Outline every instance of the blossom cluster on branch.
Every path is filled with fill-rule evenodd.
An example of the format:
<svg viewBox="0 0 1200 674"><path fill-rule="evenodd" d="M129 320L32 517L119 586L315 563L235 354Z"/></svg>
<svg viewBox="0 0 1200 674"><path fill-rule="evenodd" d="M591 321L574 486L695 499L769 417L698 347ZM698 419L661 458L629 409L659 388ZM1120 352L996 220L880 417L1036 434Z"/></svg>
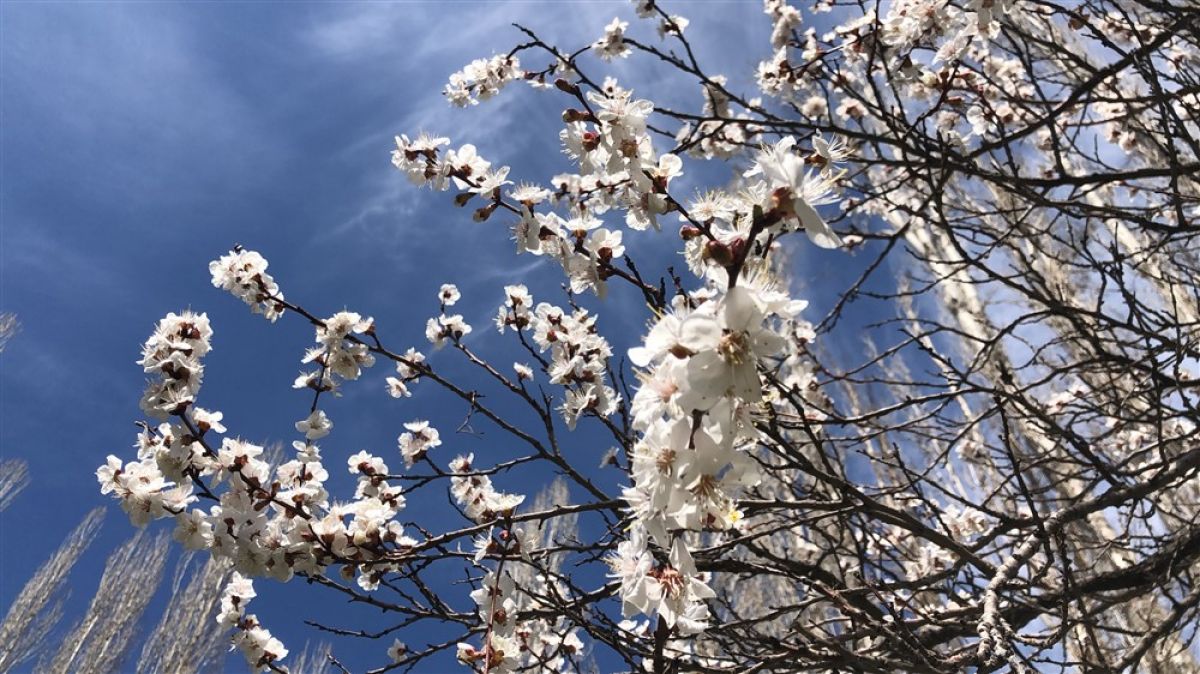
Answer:
<svg viewBox="0 0 1200 674"><path fill-rule="evenodd" d="M1189 642L1200 607L1193 571L1200 563L1196 376L1200 376L1197 237L1200 214L1200 12L1172 0L816 2L809 13L782 0L764 0L770 36L746 97L737 78L708 71L691 40L701 25L647 0L634 2L639 24L617 18L572 52L518 26L529 40L451 75L443 94L452 105L476 105L523 81L562 111L557 136L570 167L543 180L491 163L475 145L427 133L396 136L391 164L414 184L445 192L476 221L508 226L517 254L552 260L562 272L564 298L556 305L515 277L502 291L493 324L524 360L500 366L479 355L456 285L441 285L423 331L428 346L479 377L467 383L417 349L384 346L388 327L347 309L325 318L284 297L259 253L237 248L209 265L212 281L273 322L286 313L316 330L293 387L309 393L288 460L268 461L262 448L227 433L221 413L197 406L212 329L205 314L168 314L144 345L141 364L149 377L136 462L112 456L96 475L138 525L173 518L178 540L235 565L221 615L252 668L284 671L286 649L244 610L255 578L303 579L395 617L394 626L374 634L314 623L334 635L379 638L431 623L452 633L422 645L396 637L377 671L410 670L445 652L478 673L580 671L589 657L613 658L631 671L1032 671L1049 665L1109 671L1200 671ZM382 360L395 369L385 393L401 401L429 388L465 405L468 423L485 423L523 449L508 454L459 452L457 437L409 415L396 429L396 448L328 459L355 478L353 493L335 493L318 441L336 436L334 397ZM675 109L619 80L591 73L626 57L657 60L697 90L697 110ZM409 499L443 488L458 516L450 525L400 520ZM617 301L644 312L646 332L627 350L604 318ZM858 279L815 279L791 261L804 255L840 256ZM563 449L571 432L602 434L615 448L602 458ZM538 495L510 477L533 463L561 476ZM485 386L528 411L521 422L490 402ZM832 294L825 317L811 316L804 294ZM592 466L621 470L621 488L610 494ZM669 239L676 259L658 260L645 242ZM720 182L699 182L710 162L724 167Z"/></svg>

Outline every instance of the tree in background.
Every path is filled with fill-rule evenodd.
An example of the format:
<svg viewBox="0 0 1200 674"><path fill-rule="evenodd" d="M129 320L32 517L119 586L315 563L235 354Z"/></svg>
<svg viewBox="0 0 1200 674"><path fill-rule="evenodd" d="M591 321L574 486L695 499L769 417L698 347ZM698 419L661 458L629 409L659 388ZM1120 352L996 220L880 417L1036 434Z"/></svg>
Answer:
<svg viewBox="0 0 1200 674"><path fill-rule="evenodd" d="M9 340L18 332L20 325L15 314L6 312L0 312L0 353L2 353Z"/></svg>
<svg viewBox="0 0 1200 674"><path fill-rule="evenodd" d="M222 590L233 574L229 561L213 557L196 565L194 553L185 554L177 561L164 613L147 635L138 629L162 580L171 546L168 536L138 532L107 557L100 583L84 615L61 632L70 576L98 534L104 518L104 508L93 509L24 586L0 624L0 673L34 671L79 674L113 674L135 671L139 674L190 674L222 671L228 644L224 630L216 623ZM0 462L0 512L30 483L26 462L16 459ZM295 661L294 671L308 674L328 672L327 645L316 644Z"/></svg>
<svg viewBox="0 0 1200 674"><path fill-rule="evenodd" d="M24 461L19 459L5 459L0 462L0 511L4 510L9 506L19 493L25 489L29 484L28 464Z"/></svg>
<svg viewBox="0 0 1200 674"><path fill-rule="evenodd" d="M446 650L475 672L578 671L589 653L640 672L1200 671L1192 641L1196 632L1200 445L1196 441L1200 230L1200 11L1186 0L897 0L887 3L819 0L807 15L780 0L763 3L773 30L750 95L696 57L684 17L639 0L639 26L614 19L591 45L554 46L530 30L510 52L478 60L451 76L444 95L455 105L475 105L513 84L530 84L563 114L557 134L574 169L540 182L485 160L487 149L425 134L398 137L393 164L414 183L447 191L478 220L512 228L517 254L553 259L564 271L565 292L537 296L516 277L499 296L494 328L523 351L522 363L489 362L462 339L478 327L454 312L458 288L443 286L421 348L392 345L386 327L350 310L324 316L283 295L262 254L237 248L209 265L213 281L269 320L307 322L316 333L294 387L311 391L289 459L273 469L257 445L238 439L198 400L212 329L205 314L168 314L144 345L146 423L134 460L110 457L97 476L137 525L171 518L178 541L233 564L218 616L254 669L285 670L287 649L249 610L256 579L309 581L393 617L393 627L374 633L317 625L348 639L379 639L379 669L409 671ZM327 399L384 364L391 396L445 395L468 406L471 425L493 427L524 451L454 457L440 431L419 419L402 425L395 448L335 457L318 446L334 430ZM603 74L608 60L656 60L703 96L696 109L670 107ZM785 262L789 251L809 244L857 255L863 274L848 287L826 288ZM591 458L567 450L572 431L607 434L616 449L604 462L624 472L622 491L603 488ZM604 318L614 302L644 313L649 328L638 347L615 354ZM453 524L400 523L407 499L447 489L459 511ZM535 463L550 467L563 482L531 504L511 477ZM671 182L686 170L715 163L725 172L703 192L682 195ZM681 257L666 263L636 248L631 230L675 238ZM477 374L461 382L425 359L429 348L451 352ZM837 296L825 316L813 316L795 290L800 284ZM822 345L863 336L854 313L872 316L864 351L835 354ZM330 493L330 472L347 470L357 480L354 492ZM426 623L445 638L407 645L400 637ZM503 394L528 412L509 415L493 402Z"/></svg>

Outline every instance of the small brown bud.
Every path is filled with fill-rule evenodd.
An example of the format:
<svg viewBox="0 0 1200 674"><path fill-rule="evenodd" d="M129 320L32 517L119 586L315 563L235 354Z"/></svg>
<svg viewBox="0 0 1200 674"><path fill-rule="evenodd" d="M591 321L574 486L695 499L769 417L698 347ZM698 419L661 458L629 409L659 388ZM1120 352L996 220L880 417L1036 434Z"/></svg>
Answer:
<svg viewBox="0 0 1200 674"><path fill-rule="evenodd" d="M667 351L675 357L681 359L694 355L694 352L680 344L675 344Z"/></svg>
<svg viewBox="0 0 1200 674"><path fill-rule="evenodd" d="M733 263L735 259L733 252L729 246L717 240L712 240L707 243L704 250L705 255L719 265L726 266Z"/></svg>
<svg viewBox="0 0 1200 674"><path fill-rule="evenodd" d="M494 202L475 211L473 218L476 222L482 222L487 220L497 208L498 204Z"/></svg>
<svg viewBox="0 0 1200 674"><path fill-rule="evenodd" d="M590 113L571 108L569 108L563 112L562 118L564 122L594 121L594 119Z"/></svg>

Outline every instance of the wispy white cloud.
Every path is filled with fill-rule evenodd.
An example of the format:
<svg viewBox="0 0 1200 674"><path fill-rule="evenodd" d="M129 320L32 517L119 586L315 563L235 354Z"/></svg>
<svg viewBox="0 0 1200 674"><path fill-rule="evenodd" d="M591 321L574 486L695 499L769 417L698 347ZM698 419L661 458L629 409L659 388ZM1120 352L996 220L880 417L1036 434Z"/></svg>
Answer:
<svg viewBox="0 0 1200 674"><path fill-rule="evenodd" d="M5 93L17 107L7 106L9 133L28 127L24 114L37 116L39 125L55 127L57 135L45 139L47 148L70 150L61 157L75 166L104 167L98 177L106 190L121 187L150 196L164 170L147 171L149 165L175 170L191 165L198 155L236 149L222 168L250 170L251 159L264 149L273 132L227 81L217 51L200 41L201 32L188 28L192 18L182 6L87 3L22 3L5 7ZM120 148L95 142L100 139L120 139Z"/></svg>
<svg viewBox="0 0 1200 674"><path fill-rule="evenodd" d="M393 134L425 129L449 135L452 131L456 142L477 142L485 156L510 157L527 144L530 135L508 133L529 120L529 92L508 91L478 107L461 110L452 109L439 94L449 75L474 59L504 52L527 39L510 24L518 23L534 29L550 43L577 47L598 38L605 22L617 14L632 19L632 5L627 2L507 2L485 3L438 2L342 4L330 13L323 13L302 30L299 40L327 58L373 69L400 86L380 102L398 110L397 129L368 131L347 150L353 152L389 143ZM619 77L637 72L638 66L621 61L608 65L608 69ZM530 67L551 62L545 53L526 52L523 56ZM554 128L550 144L557 145Z"/></svg>
<svg viewBox="0 0 1200 674"><path fill-rule="evenodd" d="M319 229L315 234L314 243L318 244L342 238L353 233L367 233L393 240L400 238L400 232L395 227L380 227L380 220L385 218L393 222L397 219L406 219L416 214L418 210L417 203L420 199L420 193L414 193L416 189L394 173L383 174L381 170L379 175L372 177L369 189L371 196L347 218L327 228Z"/></svg>

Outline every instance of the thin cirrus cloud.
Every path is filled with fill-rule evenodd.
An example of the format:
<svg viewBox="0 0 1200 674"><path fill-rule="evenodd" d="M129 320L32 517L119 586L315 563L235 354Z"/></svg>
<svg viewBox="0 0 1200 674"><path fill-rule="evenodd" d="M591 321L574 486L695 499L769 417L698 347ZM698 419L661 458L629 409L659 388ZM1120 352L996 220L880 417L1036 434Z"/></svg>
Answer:
<svg viewBox="0 0 1200 674"><path fill-rule="evenodd" d="M258 122L255 109L226 82L224 65L210 50L193 22L202 18L177 5L80 4L54 3L48 5L12 4L4 8L6 143L37 143L33 151L45 159L56 158L63 171L82 179L75 186L100 192L120 188L150 199L163 196L156 190L185 170L194 178L213 179L196 170L206 157L223 156L222 149L241 148L243 152L227 154L230 159L245 157L269 144L270 127ZM246 163L222 163L222 172L247 169Z"/></svg>
<svg viewBox="0 0 1200 674"><path fill-rule="evenodd" d="M10 379L8 412L48 394L55 400L95 395L115 373L109 362L80 363L70 338L55 339L56 331L71 324L78 334L100 329L108 321L137 314L122 298L144 297L142 272L188 234L168 214L177 205L199 203L230 176L249 173L243 153L228 152L230 148L254 149L269 137L240 96L224 82L213 60L205 57L202 37L176 7L89 3L6 3L2 9L2 94L0 98L3 185L0 218L4 243L0 256L4 280L4 310L17 312L26 330L6 368L28 374ZM83 385L76 381L81 370L90 373Z"/></svg>
<svg viewBox="0 0 1200 674"><path fill-rule="evenodd" d="M450 74L471 60L505 51L524 38L510 23L525 22L552 35L573 27L574 41L587 40L580 31L592 28L588 21L579 21L579 10L596 18L627 8L625 3L574 5L569 10L542 3L471 4L421 3L341 5L309 17L307 26L300 31L301 42L336 66L367 73L380 92L371 103L380 109L366 128L359 128L339 154L360 163L353 197L329 226L314 232L313 244L322 246L340 238L355 237L378 244L394 264L405 265L426 258L440 248L478 247L479 232L470 221L470 210L452 209L447 196L418 189L390 168L388 157L394 135L428 132L451 137L455 146L474 142L495 165L508 164L533 173L510 176L514 179L546 180L553 172L539 157L558 155L557 118L536 94L518 86L481 106L462 110L452 108L439 93ZM456 279L465 285L496 277L511 268L512 260L486 254L470 267L470 278ZM489 223L489 240L507 241L507 233L495 236L499 223ZM539 140L535 127L547 129ZM546 124L529 124L531 116Z"/></svg>

